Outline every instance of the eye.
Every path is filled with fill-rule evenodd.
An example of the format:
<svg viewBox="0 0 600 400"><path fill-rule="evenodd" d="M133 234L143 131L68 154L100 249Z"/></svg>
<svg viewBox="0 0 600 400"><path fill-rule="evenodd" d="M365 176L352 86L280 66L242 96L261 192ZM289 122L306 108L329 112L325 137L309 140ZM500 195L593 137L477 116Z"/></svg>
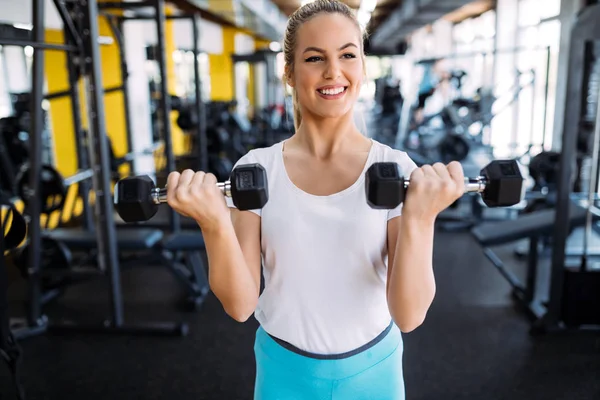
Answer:
<svg viewBox="0 0 600 400"><path fill-rule="evenodd" d="M352 53L346 53L341 57L348 59L356 58L356 55Z"/></svg>
<svg viewBox="0 0 600 400"><path fill-rule="evenodd" d="M304 61L307 62L314 62L321 61L322 59L321 57L317 56L313 56L308 58Z"/></svg>

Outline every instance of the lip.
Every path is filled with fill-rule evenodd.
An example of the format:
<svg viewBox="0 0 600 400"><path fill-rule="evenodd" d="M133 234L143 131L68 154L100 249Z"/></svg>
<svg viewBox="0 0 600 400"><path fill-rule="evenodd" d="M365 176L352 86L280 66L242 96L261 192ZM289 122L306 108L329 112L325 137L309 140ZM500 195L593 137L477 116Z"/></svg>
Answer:
<svg viewBox="0 0 600 400"><path fill-rule="evenodd" d="M317 90L335 89L340 88L346 88L350 85L343 85L339 84L341 85L328 85L317 88Z"/></svg>
<svg viewBox="0 0 600 400"><path fill-rule="evenodd" d="M316 90L317 93L320 98L327 100L336 100L342 98L346 94L348 90L348 86L338 85L334 86L330 85L331 86L325 86ZM321 93L320 90L330 89L334 89L336 88L343 88L345 89L341 92L335 95L326 95Z"/></svg>

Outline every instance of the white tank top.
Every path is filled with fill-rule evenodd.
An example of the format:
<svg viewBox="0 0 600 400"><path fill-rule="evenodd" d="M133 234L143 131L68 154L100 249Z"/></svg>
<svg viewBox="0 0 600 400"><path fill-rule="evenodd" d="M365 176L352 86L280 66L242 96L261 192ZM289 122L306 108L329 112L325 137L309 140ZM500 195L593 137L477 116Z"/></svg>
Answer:
<svg viewBox="0 0 600 400"><path fill-rule="evenodd" d="M270 199L262 210L251 210L261 217L261 248L265 286L254 315L266 332L305 351L320 354L338 354L353 350L373 340L389 325L391 319L386 300L387 262L387 221L401 214L401 206L391 210L375 210L368 206L364 187L366 169L375 162L391 161L399 163L402 174L407 177L417 166L405 153L372 140L372 145L363 171L355 183L343 191L327 196L315 196L300 189L288 178L283 159L283 141L270 147L252 150L235 164L259 163L266 169ZM235 207L228 197L228 207Z"/></svg>

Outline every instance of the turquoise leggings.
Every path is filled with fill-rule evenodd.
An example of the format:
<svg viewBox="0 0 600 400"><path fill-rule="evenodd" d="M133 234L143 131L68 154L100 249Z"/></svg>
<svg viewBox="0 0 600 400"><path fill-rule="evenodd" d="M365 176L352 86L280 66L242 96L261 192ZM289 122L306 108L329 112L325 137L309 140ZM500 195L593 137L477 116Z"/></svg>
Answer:
<svg viewBox="0 0 600 400"><path fill-rule="evenodd" d="M405 396L402 364L403 344L400 330L393 324L370 344L346 356L332 359L324 359L316 355L303 354L272 337L260 327L257 331L254 349L255 353L257 371L255 383L254 400L397 400L404 400Z"/></svg>

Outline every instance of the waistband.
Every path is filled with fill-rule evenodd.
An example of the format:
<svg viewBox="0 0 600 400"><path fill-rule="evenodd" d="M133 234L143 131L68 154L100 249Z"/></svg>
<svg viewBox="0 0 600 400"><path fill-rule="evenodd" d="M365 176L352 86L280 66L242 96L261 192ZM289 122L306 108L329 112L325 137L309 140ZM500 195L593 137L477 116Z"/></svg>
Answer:
<svg viewBox="0 0 600 400"><path fill-rule="evenodd" d="M383 332L370 342L354 350L342 354L328 355L319 355L301 350L290 344L268 334L263 328L259 327L256 334L255 349L257 362L278 362L282 368L302 371L302 374L324 379L340 379L357 374L373 366L389 356L399 348L402 349L402 337L399 328L392 322ZM264 360L265 355L269 360Z"/></svg>
<svg viewBox="0 0 600 400"><path fill-rule="evenodd" d="M374 346L383 340L391 330L394 322L390 322L387 328L374 339L359 348L344 353L334 354L318 354L302 350L291 344L270 334L267 333L270 337L280 345L288 350L305 357L323 360L337 360L347 358L358 354Z"/></svg>

